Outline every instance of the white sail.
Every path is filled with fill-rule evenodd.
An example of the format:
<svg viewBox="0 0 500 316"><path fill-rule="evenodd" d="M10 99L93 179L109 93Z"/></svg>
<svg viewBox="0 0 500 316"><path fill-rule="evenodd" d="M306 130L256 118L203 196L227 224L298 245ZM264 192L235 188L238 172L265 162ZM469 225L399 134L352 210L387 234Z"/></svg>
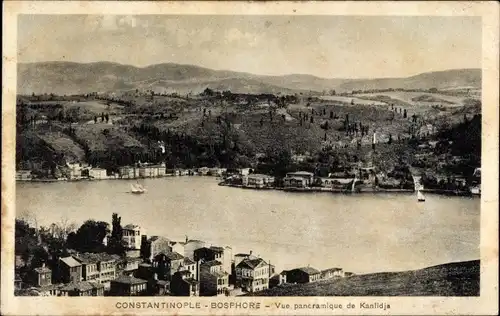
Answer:
<svg viewBox="0 0 500 316"><path fill-rule="evenodd" d="M419 189L417 192L417 197L418 201L425 201L425 196L423 194Z"/></svg>

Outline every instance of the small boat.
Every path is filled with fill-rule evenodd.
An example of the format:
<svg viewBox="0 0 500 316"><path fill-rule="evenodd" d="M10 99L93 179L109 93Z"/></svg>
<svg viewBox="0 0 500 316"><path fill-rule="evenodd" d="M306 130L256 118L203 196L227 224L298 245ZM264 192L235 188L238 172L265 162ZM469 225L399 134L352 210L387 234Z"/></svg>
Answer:
<svg viewBox="0 0 500 316"><path fill-rule="evenodd" d="M143 186L138 183L134 185L131 185L131 193L136 194L142 194L146 192L147 191Z"/></svg>
<svg viewBox="0 0 500 316"><path fill-rule="evenodd" d="M418 202L425 202L425 197L421 191L419 190L417 190L417 198Z"/></svg>

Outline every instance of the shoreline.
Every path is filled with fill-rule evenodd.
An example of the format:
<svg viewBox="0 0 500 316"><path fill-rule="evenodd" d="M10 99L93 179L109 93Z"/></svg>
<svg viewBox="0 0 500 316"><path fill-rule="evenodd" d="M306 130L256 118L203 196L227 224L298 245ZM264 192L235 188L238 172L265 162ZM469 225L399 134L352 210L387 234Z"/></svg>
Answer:
<svg viewBox="0 0 500 316"><path fill-rule="evenodd" d="M379 193L414 193L416 189L393 189L365 187L363 188L356 188L355 192L341 188L314 187L296 188L289 188L269 186L264 187L252 186L246 186L238 184L234 184L219 182L218 185L223 186L248 190L266 191L270 190L288 192L311 193L326 193L349 194L357 194L370 193L374 194ZM165 174L164 176L132 178L121 178L111 177L103 179L93 179L89 178L73 179L15 179L16 183L18 182L25 183L29 182L34 183L48 183L71 182L94 181L119 180L129 181L149 179L155 179L175 177L209 177L217 179L220 179L220 176L203 175L185 175ZM480 198L481 194L473 194L468 191L462 191L430 188L421 190L424 193L451 196L474 197Z"/></svg>

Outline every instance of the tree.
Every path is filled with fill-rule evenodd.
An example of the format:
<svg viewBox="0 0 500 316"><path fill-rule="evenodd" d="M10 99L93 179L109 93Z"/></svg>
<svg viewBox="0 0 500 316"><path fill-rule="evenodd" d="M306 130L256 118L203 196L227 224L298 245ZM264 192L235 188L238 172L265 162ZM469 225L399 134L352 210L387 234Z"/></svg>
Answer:
<svg viewBox="0 0 500 316"><path fill-rule="evenodd" d="M97 123L97 116L94 116L94 123Z"/></svg>
<svg viewBox="0 0 500 316"><path fill-rule="evenodd" d="M389 134L389 137L388 144L392 144L392 134Z"/></svg>
<svg viewBox="0 0 500 316"><path fill-rule="evenodd" d="M111 253L118 254L122 255L125 251L125 248L123 242L123 229L121 225L121 217L119 217L117 213L113 213L112 216L112 230L108 245L109 250Z"/></svg>
<svg viewBox="0 0 500 316"><path fill-rule="evenodd" d="M110 122L109 121L109 114L106 113L105 116L106 123Z"/></svg>
<svg viewBox="0 0 500 316"><path fill-rule="evenodd" d="M407 111L408 110L404 109L403 117L406 118L407 118Z"/></svg>
<svg viewBox="0 0 500 316"><path fill-rule="evenodd" d="M330 111L330 115L329 118L332 119L334 118L334 115L333 111Z"/></svg>
<svg viewBox="0 0 500 316"><path fill-rule="evenodd" d="M312 115L311 115L310 119L310 123L314 123L314 119Z"/></svg>
<svg viewBox="0 0 500 316"><path fill-rule="evenodd" d="M85 252L100 252L104 250L103 240L109 232L109 224L105 222L92 220L88 220L83 223L81 227L77 230L75 234L68 234L68 247L72 248L78 251Z"/></svg>

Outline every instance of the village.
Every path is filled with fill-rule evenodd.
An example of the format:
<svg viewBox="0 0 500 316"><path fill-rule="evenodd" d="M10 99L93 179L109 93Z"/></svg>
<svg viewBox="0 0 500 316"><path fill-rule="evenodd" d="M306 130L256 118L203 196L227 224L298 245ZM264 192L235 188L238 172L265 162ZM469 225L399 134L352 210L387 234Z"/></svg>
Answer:
<svg viewBox="0 0 500 316"><path fill-rule="evenodd" d="M101 252L82 252L72 249L65 255L47 260L39 260L36 253L16 253L16 264L15 287L16 295L25 296L240 296L291 284L317 282L352 276L354 274L337 267L326 269L321 271L309 266L279 272L273 264L266 258L252 252L234 254L231 246L216 246L201 240L190 239L186 236L185 240L175 241L162 236L147 236L144 228L136 224L128 224L121 228L121 243L124 251L119 255L111 251L114 235L117 230L115 219L117 215L113 214L113 232L108 234L102 239ZM49 247L43 239L64 238L57 229L46 232L48 236L41 238L41 232L30 228L20 221L16 226L16 238L24 238L23 234L30 232L37 241L39 247L49 252Z"/></svg>

